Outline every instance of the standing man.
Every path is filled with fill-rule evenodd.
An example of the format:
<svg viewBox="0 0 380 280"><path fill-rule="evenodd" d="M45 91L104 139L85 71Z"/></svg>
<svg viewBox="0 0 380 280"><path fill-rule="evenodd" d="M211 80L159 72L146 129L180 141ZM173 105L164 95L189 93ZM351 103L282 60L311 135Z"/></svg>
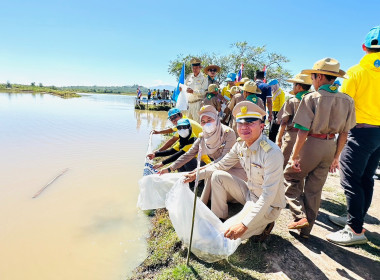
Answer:
<svg viewBox="0 0 380 280"><path fill-rule="evenodd" d="M225 231L224 236L230 239L245 239L255 235L260 235L259 240L263 241L270 233L281 211L285 206L285 202L282 167L283 163L283 157L279 148L262 133L264 127L263 118L266 112L250 101L243 101L235 106L233 113L238 124L238 132L240 137L230 151L219 162L208 165L205 169L200 171L200 178L211 176L211 210L222 220L228 219L228 201L235 200L244 205L243 210L226 223L232 225ZM242 165L247 175L247 182L226 172L238 163ZM185 182L193 181L196 176L195 172L185 175Z"/></svg>
<svg viewBox="0 0 380 280"><path fill-rule="evenodd" d="M277 79L272 79L274 80L270 80L268 84L271 88L272 96L272 101L273 103L272 108L273 118L270 124L269 131L269 139L274 142L276 141L276 137L279 129L279 124L277 119L278 113L282 107L285 102L285 94L281 88Z"/></svg>
<svg viewBox="0 0 380 280"><path fill-rule="evenodd" d="M205 96L205 94L208 88L208 80L201 72L201 61L197 58L193 58L190 62L192 66L192 72L194 73L189 74L185 81L185 85L187 86L187 93L189 106L188 107L188 117L198 122L199 120L199 111L201 107L201 103Z"/></svg>
<svg viewBox="0 0 380 280"><path fill-rule="evenodd" d="M152 89L148 89L148 93L147 96L149 101L151 98L151 93L152 95L151 90Z"/></svg>
<svg viewBox="0 0 380 280"><path fill-rule="evenodd" d="M338 224L344 225L344 229L329 235L325 238L329 241L341 245L363 244L367 242L363 228L364 218L371 204L373 192L374 182L373 178L380 159L380 100L379 96L380 90L380 25L371 29L367 35L364 43L362 47L366 54L361 60L359 64L352 67L348 70L349 79L344 81L342 87L342 91L350 96L354 99L356 112L356 126L349 133L347 143L342 152L340 159L340 182L345 192L347 203L347 209L348 213L346 221L339 221L339 218L334 217L330 217L331 220Z"/></svg>
<svg viewBox="0 0 380 280"><path fill-rule="evenodd" d="M284 173L286 189L286 196L295 222L288 224L288 229L301 229L300 236L308 239L318 213L323 186L329 172L335 172L338 167L340 154L346 142L348 132L355 124L355 112L353 99L345 94L338 92L333 83L337 77L345 78L345 72L340 69L340 63L332 58L326 58L316 62L311 70L303 70L301 74L310 74L315 91L304 96L293 119L294 127L299 129L289 164ZM336 142L335 134L339 134Z"/></svg>
<svg viewBox="0 0 380 280"><path fill-rule="evenodd" d="M255 74L255 81L257 84L262 93L261 93L260 97L263 101L264 105L265 108L265 105L268 109L269 114L268 117L268 121L271 122L273 118L272 113L272 96L271 87L263 81L265 77L265 72L263 71L257 70Z"/></svg>
<svg viewBox="0 0 380 280"><path fill-rule="evenodd" d="M284 157L284 170L291 155L292 150L297 138L297 134L299 129L295 128L293 120L302 99L309 91L312 85L312 81L310 75L302 74L300 73L291 79L287 80L287 82L293 83L293 90L289 93L295 96L287 100L282 108L280 130L278 134L276 143L281 149L283 153Z"/></svg>

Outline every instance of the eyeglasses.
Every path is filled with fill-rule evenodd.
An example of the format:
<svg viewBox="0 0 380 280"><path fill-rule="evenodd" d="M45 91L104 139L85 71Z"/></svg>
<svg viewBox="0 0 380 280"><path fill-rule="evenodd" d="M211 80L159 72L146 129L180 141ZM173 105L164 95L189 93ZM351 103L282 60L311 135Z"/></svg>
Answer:
<svg viewBox="0 0 380 280"><path fill-rule="evenodd" d="M178 128L176 129L180 130L189 129L189 126L185 125L180 125L176 127Z"/></svg>
<svg viewBox="0 0 380 280"><path fill-rule="evenodd" d="M217 72L217 69L210 69L207 71L213 72Z"/></svg>

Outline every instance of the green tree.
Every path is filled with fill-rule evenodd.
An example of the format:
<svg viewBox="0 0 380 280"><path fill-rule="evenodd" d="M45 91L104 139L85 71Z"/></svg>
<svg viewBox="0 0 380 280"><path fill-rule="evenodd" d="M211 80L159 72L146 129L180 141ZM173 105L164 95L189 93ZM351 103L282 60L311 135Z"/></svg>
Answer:
<svg viewBox="0 0 380 280"><path fill-rule="evenodd" d="M43 87L43 84L41 83L39 83L39 87Z"/></svg>
<svg viewBox="0 0 380 280"><path fill-rule="evenodd" d="M262 70L266 64L267 68L267 80L277 78L282 85L286 87L288 84L285 83L286 79L291 78L291 72L283 66L290 60L277 52L269 52L266 50L266 46L250 46L246 41L233 43L231 46L231 52L225 55L218 55L214 53L209 54L205 53L197 55L193 54L186 55L180 54L173 60L169 62L168 72L174 76L179 78L183 63L185 63L185 74L188 75L191 71L190 61L192 57L197 57L202 60L202 65L206 66L211 64L215 64L221 67L219 78L220 82L222 82L226 79L228 72L238 72L242 62L244 65L243 77L247 77L253 79L256 70Z"/></svg>
<svg viewBox="0 0 380 280"><path fill-rule="evenodd" d="M33 88L35 86L35 82L32 82L31 85Z"/></svg>

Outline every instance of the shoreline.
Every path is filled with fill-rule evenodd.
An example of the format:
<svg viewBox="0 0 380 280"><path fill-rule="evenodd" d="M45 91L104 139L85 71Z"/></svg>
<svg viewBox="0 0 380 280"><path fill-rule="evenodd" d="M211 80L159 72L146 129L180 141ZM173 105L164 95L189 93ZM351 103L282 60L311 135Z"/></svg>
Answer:
<svg viewBox="0 0 380 280"><path fill-rule="evenodd" d="M297 231L289 231L286 226L292 219L289 209L284 209L276 223L270 236L264 243L255 243L250 239L240 245L235 253L225 260L214 263L207 263L200 260L191 254L190 267L186 266L187 249L178 238L165 208L150 212L151 220L151 226L147 240L147 258L137 267L133 270L132 275L129 279L162 279L260 279L338 279L343 277L341 271L350 279L376 279L376 273L380 268L380 240L377 232L380 232L380 221L376 216L380 209L380 181L376 179L373 200L365 221L366 233L369 240L368 244L345 247L337 246L325 240L325 235L340 228L328 221L328 215L341 215L346 213L345 197L339 183L339 175L330 173L324 187L321 206L316 225L309 240L300 238ZM237 212L242 207L231 203L230 212Z"/></svg>

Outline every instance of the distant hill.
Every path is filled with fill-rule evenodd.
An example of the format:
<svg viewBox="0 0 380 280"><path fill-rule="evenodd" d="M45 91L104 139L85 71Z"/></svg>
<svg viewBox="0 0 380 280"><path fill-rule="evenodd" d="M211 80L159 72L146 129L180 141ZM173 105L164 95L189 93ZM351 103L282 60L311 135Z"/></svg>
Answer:
<svg viewBox="0 0 380 280"><path fill-rule="evenodd" d="M147 93L149 89L145 87L140 85L134 84L136 85L127 86L129 85L123 86L73 86L59 87L59 89L63 90L67 90L79 92L85 92L104 93L136 93L138 86L143 93Z"/></svg>

